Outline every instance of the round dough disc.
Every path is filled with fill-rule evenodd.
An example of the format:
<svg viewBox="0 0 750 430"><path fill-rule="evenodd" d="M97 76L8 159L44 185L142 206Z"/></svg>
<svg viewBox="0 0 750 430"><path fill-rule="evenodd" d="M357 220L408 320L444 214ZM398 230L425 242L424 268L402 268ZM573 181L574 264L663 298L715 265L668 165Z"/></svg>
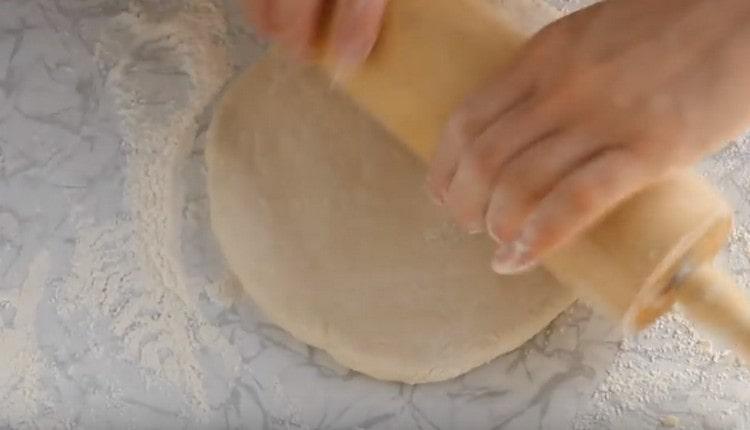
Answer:
<svg viewBox="0 0 750 430"><path fill-rule="evenodd" d="M217 109L209 134L207 157L212 224L226 258L247 292L273 321L302 341L326 351L341 364L379 379L416 383L445 380L460 375L524 343L572 303L574 296L542 269L522 276L498 277L489 268L493 246L485 237L468 237L454 230L427 196L422 184L426 169L375 122L334 89L316 69L289 63L272 53L230 85Z"/></svg>

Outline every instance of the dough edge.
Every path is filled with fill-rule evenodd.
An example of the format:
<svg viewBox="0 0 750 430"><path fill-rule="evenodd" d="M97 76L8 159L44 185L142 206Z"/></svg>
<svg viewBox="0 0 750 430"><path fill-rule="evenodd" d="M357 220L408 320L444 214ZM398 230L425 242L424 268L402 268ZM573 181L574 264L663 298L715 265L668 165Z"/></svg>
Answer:
<svg viewBox="0 0 750 430"><path fill-rule="evenodd" d="M503 339L496 339L494 347L478 354L465 355L450 366L431 367L418 363L365 353L356 345L347 344L337 337L338 331L336 327L328 327L324 330L312 328L300 320L296 320L294 314L268 301L258 292L258 288L272 288L256 285L238 270L245 262L231 250L232 246L228 242L235 239L231 233L226 232L225 226L219 225L222 221L216 215L231 197L218 192L217 169L235 157L221 142L226 139L225 127L235 121L239 112L234 109L240 105L240 99L248 100L252 99L245 90L249 83L257 78L258 72L270 59L266 58L239 75L228 86L214 113L214 118L209 129L206 156L212 224L222 250L229 263L229 267L234 271L243 287L271 320L300 341L325 351L336 361L346 367L381 380L405 382L411 384L443 381L459 376L519 347L546 327L549 323L574 302L575 298L571 292L561 288L556 297L550 297L543 307L524 322L524 328L505 335ZM503 287L498 280L498 289Z"/></svg>

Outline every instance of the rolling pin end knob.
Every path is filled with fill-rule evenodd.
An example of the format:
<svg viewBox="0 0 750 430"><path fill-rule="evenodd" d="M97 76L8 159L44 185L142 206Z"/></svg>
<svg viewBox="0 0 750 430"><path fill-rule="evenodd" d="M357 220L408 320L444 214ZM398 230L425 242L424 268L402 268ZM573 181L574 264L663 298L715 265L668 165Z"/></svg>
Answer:
<svg viewBox="0 0 750 430"><path fill-rule="evenodd" d="M730 278L710 264L706 264L680 276L680 282L674 286L676 290L679 304L691 319L699 326L718 336L723 340L728 342L731 348L746 362L750 362L750 300L746 294L736 286Z"/></svg>

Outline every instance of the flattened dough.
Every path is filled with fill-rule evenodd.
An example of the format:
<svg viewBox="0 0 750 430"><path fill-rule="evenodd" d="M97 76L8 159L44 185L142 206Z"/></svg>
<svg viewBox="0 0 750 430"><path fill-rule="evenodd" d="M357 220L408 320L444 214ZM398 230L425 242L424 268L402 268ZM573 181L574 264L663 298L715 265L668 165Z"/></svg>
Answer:
<svg viewBox="0 0 750 430"><path fill-rule="evenodd" d="M217 109L209 134L207 157L212 224L227 260L247 292L273 321L306 343L324 349L341 364L379 379L416 383L445 380L464 373L518 347L544 327L573 301L573 295L543 270L517 277L498 277L488 268L492 251L490 241L480 237L469 238L457 232L428 199L423 188L425 168L376 123L331 87L326 78L313 68L290 64L276 55L270 55L231 84Z"/></svg>

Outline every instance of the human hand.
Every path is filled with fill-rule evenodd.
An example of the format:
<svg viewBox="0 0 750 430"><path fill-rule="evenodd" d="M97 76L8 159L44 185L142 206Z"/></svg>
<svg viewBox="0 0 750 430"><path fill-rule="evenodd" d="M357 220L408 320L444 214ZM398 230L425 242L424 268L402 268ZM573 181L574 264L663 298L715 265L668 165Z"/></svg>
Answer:
<svg viewBox="0 0 750 430"><path fill-rule="evenodd" d="M750 125L750 2L742 0L607 0L547 26L529 42L503 74L465 102L450 121L431 168L428 184L436 200L445 205L463 228L475 234L486 229L498 244L492 267L504 275L526 270L590 225L619 202L672 171L695 162Z"/></svg>
<svg viewBox="0 0 750 430"><path fill-rule="evenodd" d="M316 44L321 36L324 25L328 25L326 17L332 13L330 37L331 48L342 69L352 69L364 62L373 48L378 37L387 0L244 0L248 8L250 19L261 34L275 41L291 53L302 59L310 58L314 53Z"/></svg>

